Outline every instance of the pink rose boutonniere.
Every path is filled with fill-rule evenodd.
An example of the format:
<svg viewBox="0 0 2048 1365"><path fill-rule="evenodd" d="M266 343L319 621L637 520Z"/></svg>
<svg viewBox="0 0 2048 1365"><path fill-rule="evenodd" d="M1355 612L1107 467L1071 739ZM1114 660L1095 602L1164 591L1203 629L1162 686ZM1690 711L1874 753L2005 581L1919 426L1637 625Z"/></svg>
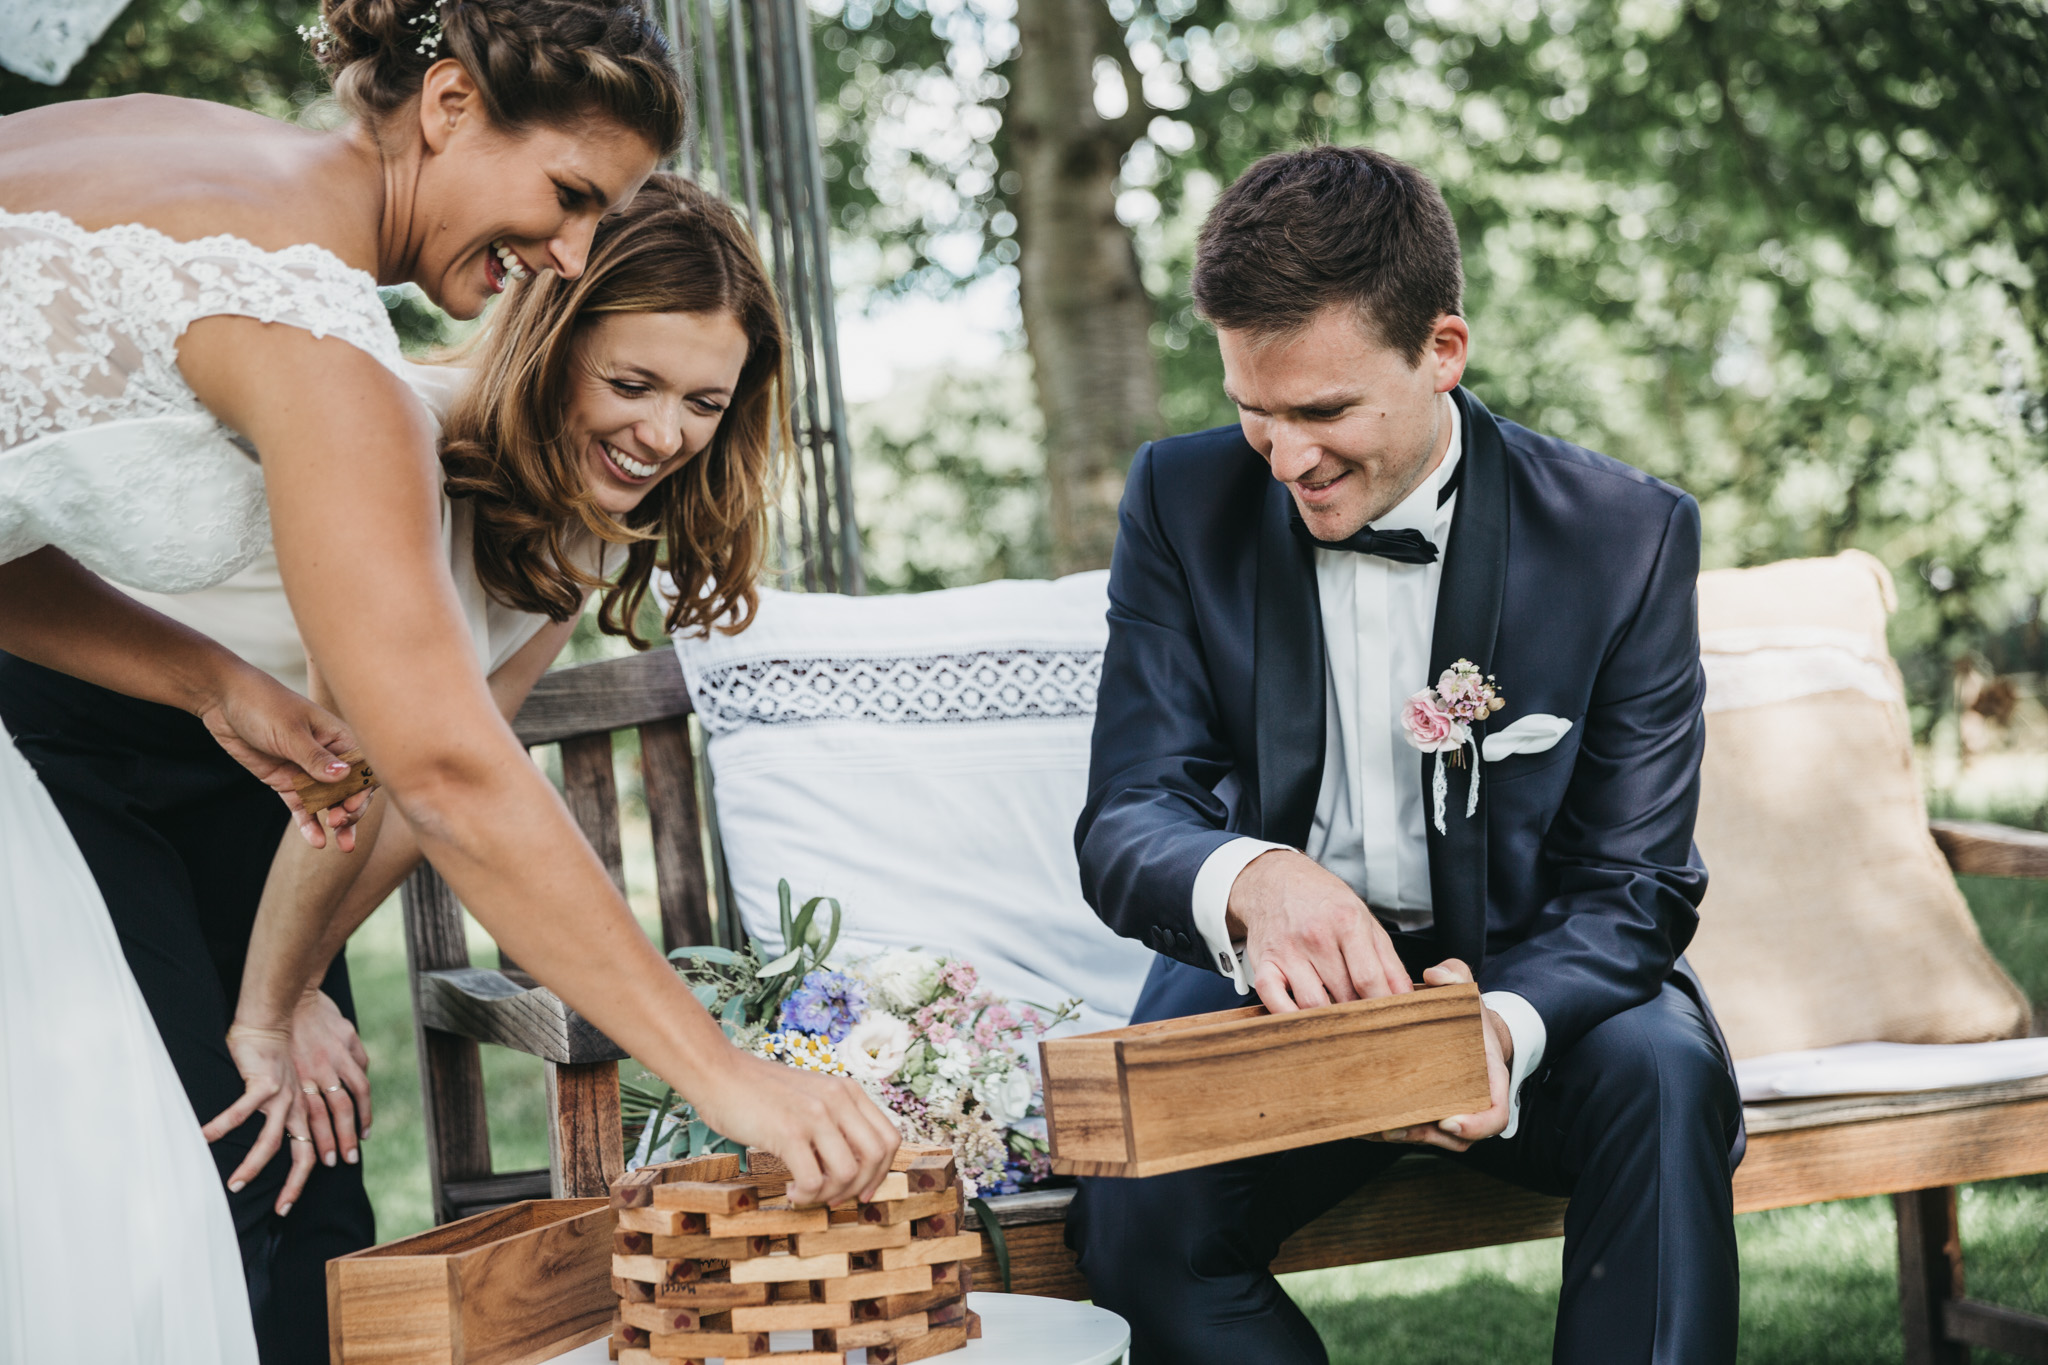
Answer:
<svg viewBox="0 0 2048 1365"><path fill-rule="evenodd" d="M1436 754L1432 788L1434 824L1439 834L1446 834L1445 809L1447 797L1446 754L1453 765L1464 767L1466 747L1471 748L1473 775L1468 794L1467 818L1476 813L1480 755L1472 728L1505 705L1492 675L1482 675L1472 662L1462 658L1443 671L1434 687L1414 693L1403 706L1402 723L1410 744L1420 752Z"/></svg>

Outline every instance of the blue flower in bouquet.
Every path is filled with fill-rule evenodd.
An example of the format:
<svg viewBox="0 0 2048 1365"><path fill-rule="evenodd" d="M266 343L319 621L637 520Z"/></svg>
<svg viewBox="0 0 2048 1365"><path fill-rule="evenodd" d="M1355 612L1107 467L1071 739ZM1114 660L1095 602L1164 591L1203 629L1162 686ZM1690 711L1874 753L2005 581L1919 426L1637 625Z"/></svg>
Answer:
<svg viewBox="0 0 2048 1365"><path fill-rule="evenodd" d="M866 1007L866 996L861 984L846 973L817 968L810 972L785 1002L780 1018L780 1027L823 1036L835 1044L843 1039L861 1017Z"/></svg>

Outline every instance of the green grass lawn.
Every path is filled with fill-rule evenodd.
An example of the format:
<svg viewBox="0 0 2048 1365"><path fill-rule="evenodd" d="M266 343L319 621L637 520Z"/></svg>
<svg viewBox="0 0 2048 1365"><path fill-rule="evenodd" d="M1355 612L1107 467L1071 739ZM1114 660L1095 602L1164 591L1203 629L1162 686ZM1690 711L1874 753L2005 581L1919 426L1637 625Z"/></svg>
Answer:
<svg viewBox="0 0 2048 1365"><path fill-rule="evenodd" d="M1286 1283L1325 1336L1335 1364L1395 1361L1408 1365L1537 1365L1548 1360L1562 1245L1554 1240L1289 1276ZM1867 1365L1900 1360L1894 1232L1889 1202L1880 1198L1746 1215L1738 1220L1743 1272L1742 1360L1758 1365ZM376 1113L373 1137L365 1147L366 1174L384 1241L431 1225L401 921L394 899L354 938L348 951L374 1076ZM1965 1259L1972 1296L2048 1313L2048 1177L1967 1186L1961 1196ZM2048 1011L2048 885L1967 879L1963 884L1989 945L2026 989L2038 1012ZM540 1062L496 1049L484 1049L494 1156L500 1170L547 1164ZM1976 1353L1982 1363L2008 1359L1990 1351Z"/></svg>

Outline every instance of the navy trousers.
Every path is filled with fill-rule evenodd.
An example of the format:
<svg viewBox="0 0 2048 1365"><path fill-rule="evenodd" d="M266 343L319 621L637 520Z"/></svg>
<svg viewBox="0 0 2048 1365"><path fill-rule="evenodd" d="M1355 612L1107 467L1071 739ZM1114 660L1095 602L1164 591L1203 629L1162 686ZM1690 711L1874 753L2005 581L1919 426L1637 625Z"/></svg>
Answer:
<svg viewBox="0 0 2048 1365"><path fill-rule="evenodd" d="M209 1120L239 1098L245 1087L225 1045L263 883L289 819L279 798L226 755L198 720L185 712L124 696L0 653L0 715L66 821L105 899L123 951L200 1122ZM228 1201L239 1239L263 1365L328 1361L325 1261L374 1243L374 1217L359 1165L315 1166L302 1196L284 1219L272 1211L289 1167L289 1142L261 1173ZM261 1114L211 1146L222 1179L245 1157L263 1127ZM338 955L322 986L351 1022L355 1017L345 959Z"/></svg>
<svg viewBox="0 0 2048 1365"><path fill-rule="evenodd" d="M1480 1141L1464 1154L1352 1139L1142 1180L1085 1179L1070 1216L1068 1236L1098 1302L1123 1316L1133 1327L1132 1365L1240 1365L1323 1365L1329 1359L1314 1329L1268 1269L1284 1239L1405 1155L1423 1149L1533 1190L1567 1197L1563 1277L1553 1355L1558 1365L1723 1365L1736 1359L1739 1277L1730 1180L1740 1145L1740 1106L1716 1030L1691 993L1669 982L1656 998L1603 1022L1560 1055L1549 1055L1525 1087L1517 1136ZM1161 958L1140 1000L1134 1023L1242 1004L1224 979ZM1433 961L1424 942L1399 942L1413 972Z"/></svg>

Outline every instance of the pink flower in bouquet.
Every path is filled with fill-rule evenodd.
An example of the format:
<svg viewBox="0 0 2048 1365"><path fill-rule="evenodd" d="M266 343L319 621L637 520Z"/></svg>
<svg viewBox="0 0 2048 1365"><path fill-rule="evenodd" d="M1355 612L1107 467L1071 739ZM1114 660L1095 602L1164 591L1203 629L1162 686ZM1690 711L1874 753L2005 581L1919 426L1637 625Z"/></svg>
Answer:
<svg viewBox="0 0 2048 1365"><path fill-rule="evenodd" d="M965 996L974 991L978 978L974 967L968 963L956 960L948 962L942 972L942 978L946 985L959 994Z"/></svg>
<svg viewBox="0 0 2048 1365"><path fill-rule="evenodd" d="M1440 706L1434 691L1426 689L1412 695L1405 704L1402 715L1402 723L1412 745L1424 753L1453 751L1459 748L1468 740L1468 728Z"/></svg>

